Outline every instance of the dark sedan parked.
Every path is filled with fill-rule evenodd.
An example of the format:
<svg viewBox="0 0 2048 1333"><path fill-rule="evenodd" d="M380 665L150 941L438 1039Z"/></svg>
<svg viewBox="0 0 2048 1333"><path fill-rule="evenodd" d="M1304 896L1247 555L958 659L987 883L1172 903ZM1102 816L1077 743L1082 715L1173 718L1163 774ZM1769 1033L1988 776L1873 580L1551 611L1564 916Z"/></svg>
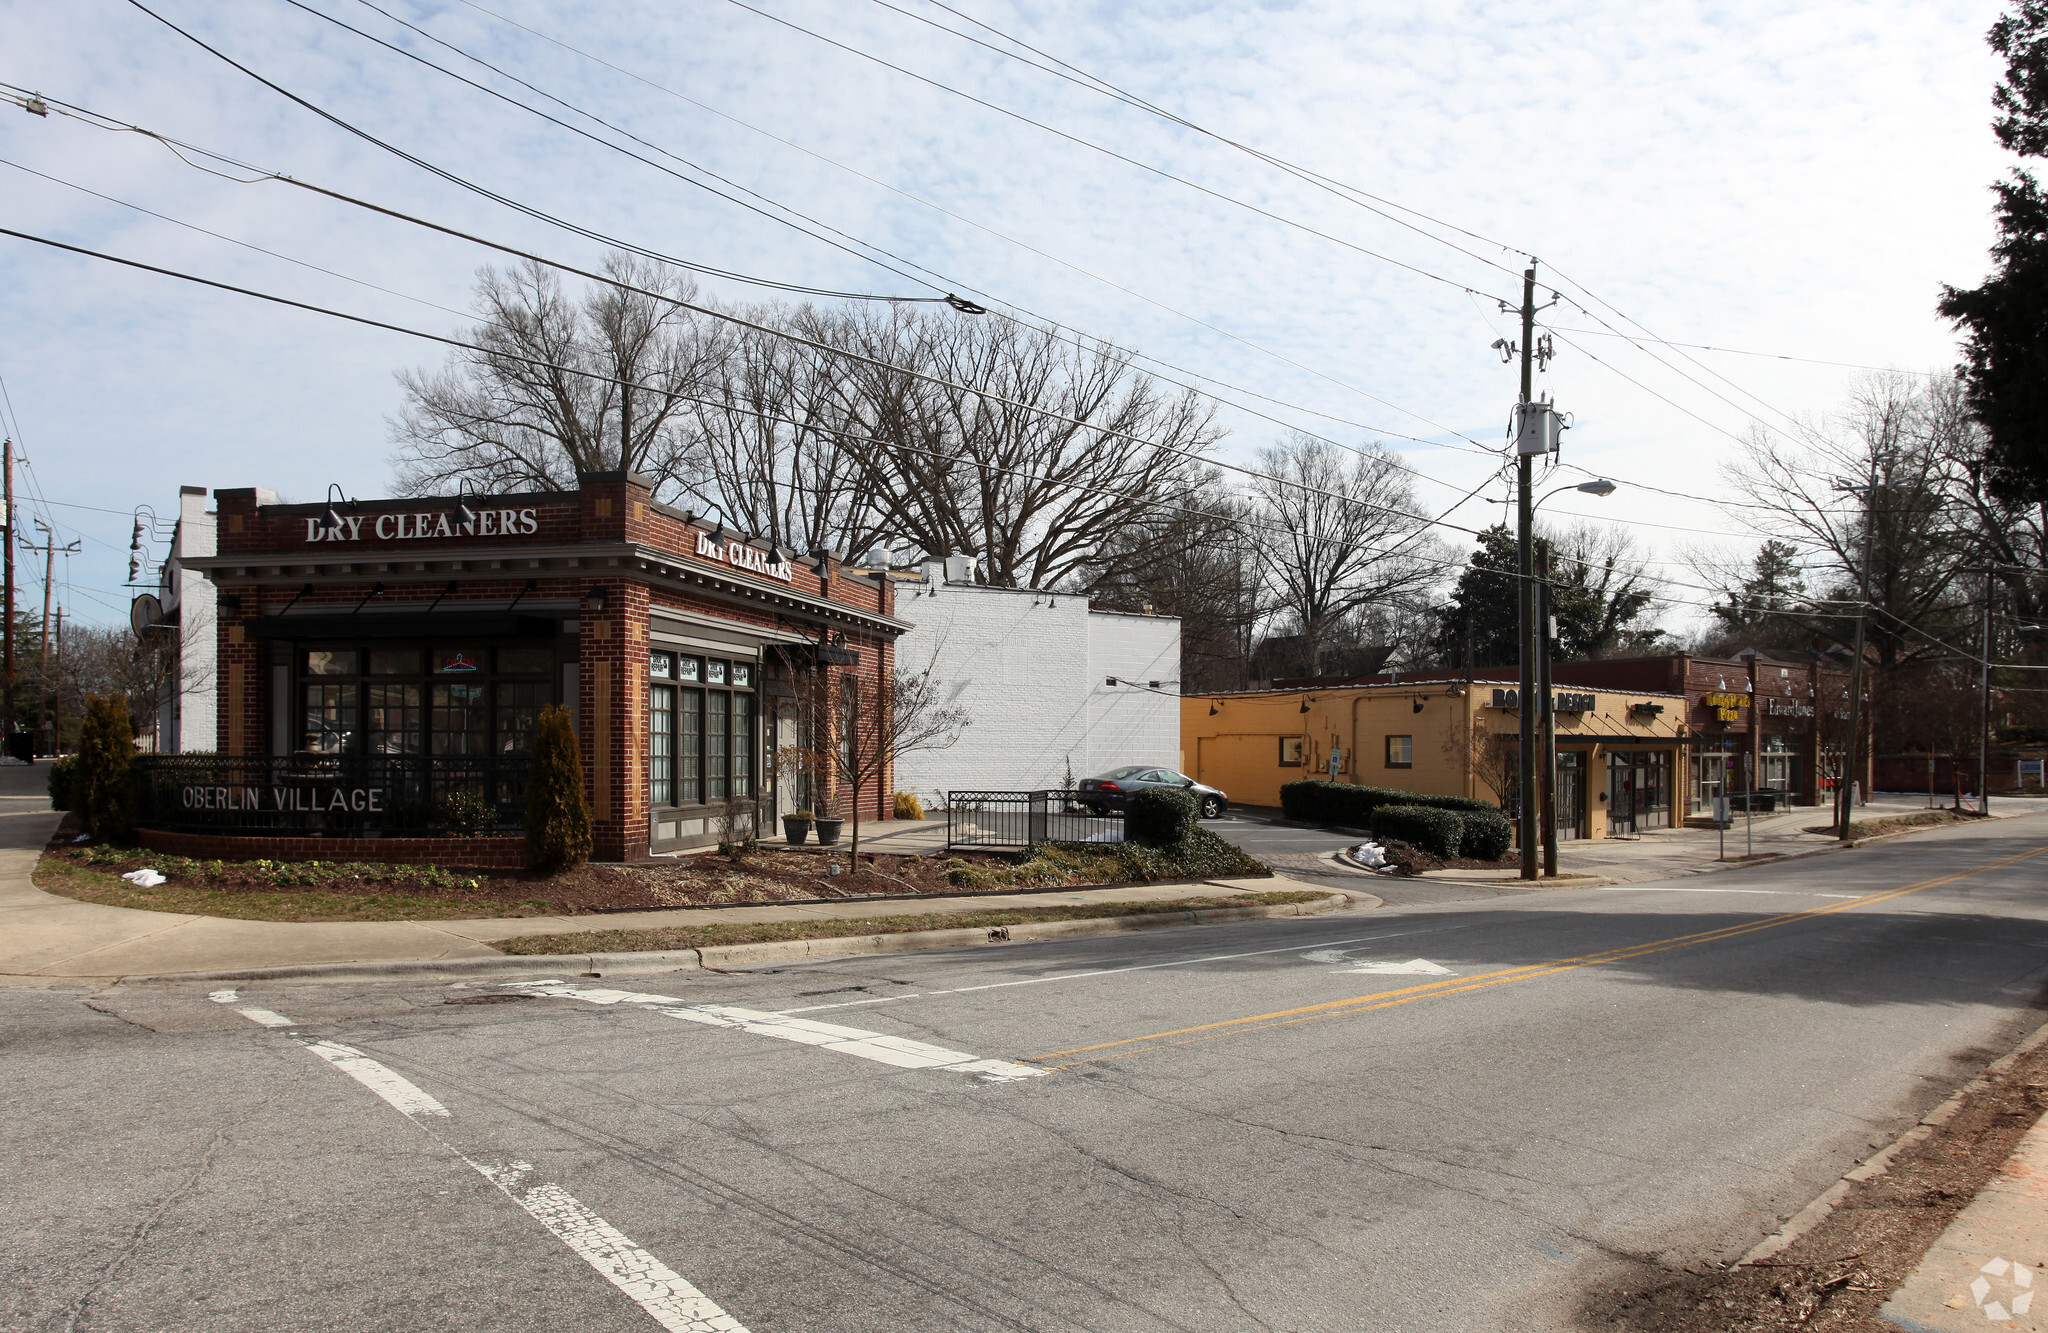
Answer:
<svg viewBox="0 0 2048 1333"><path fill-rule="evenodd" d="M1189 791L1200 801L1200 817L1210 819L1220 817L1228 807L1228 794L1169 769L1134 766L1119 768L1099 776L1079 781L1075 801L1093 813L1100 814L1123 810L1128 795L1149 787L1169 786Z"/></svg>

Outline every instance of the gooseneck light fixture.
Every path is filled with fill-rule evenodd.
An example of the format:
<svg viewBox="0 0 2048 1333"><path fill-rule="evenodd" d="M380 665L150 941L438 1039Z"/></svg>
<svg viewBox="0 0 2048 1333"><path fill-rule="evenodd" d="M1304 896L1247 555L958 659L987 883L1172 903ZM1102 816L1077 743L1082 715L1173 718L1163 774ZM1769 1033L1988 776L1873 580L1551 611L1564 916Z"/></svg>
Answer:
<svg viewBox="0 0 2048 1333"><path fill-rule="evenodd" d="M343 492L337 483L330 483L327 491L326 502L321 516L323 528L330 529L339 527L341 523L341 515L336 507L335 500L338 493L342 503L354 507L356 502Z"/></svg>

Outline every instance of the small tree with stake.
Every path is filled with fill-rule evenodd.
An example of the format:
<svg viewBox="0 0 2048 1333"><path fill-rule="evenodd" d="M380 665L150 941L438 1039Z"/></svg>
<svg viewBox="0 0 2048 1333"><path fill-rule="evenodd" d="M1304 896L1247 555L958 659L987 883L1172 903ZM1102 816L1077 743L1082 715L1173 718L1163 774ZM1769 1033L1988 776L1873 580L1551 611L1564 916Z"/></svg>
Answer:
<svg viewBox="0 0 2048 1333"><path fill-rule="evenodd" d="M908 754L946 749L956 743L968 722L966 711L942 700L938 682L929 665L921 672L898 671L883 676L865 691L856 673L809 672L798 687L798 703L811 741L800 760L815 774L828 774L850 790L853 834L849 850L849 870L858 870L859 818L864 793L878 788L893 762Z"/></svg>

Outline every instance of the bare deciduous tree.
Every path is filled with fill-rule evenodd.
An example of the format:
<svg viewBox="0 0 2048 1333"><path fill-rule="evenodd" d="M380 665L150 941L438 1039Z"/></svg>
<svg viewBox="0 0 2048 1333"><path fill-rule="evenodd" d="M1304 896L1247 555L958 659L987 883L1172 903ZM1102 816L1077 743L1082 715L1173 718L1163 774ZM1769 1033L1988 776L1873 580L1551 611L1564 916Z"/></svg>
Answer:
<svg viewBox="0 0 2048 1333"><path fill-rule="evenodd" d="M1254 516L1262 525L1257 539L1274 605L1291 616L1303 637L1309 675L1319 675L1323 650L1342 620L1361 608L1418 593L1435 581L1437 546L1416 506L1409 478L1386 450L1376 445L1354 453L1322 440L1300 435L1261 450L1257 460L1262 476L1249 483Z"/></svg>
<svg viewBox="0 0 2048 1333"><path fill-rule="evenodd" d="M604 271L617 285L597 284L578 297L565 292L555 271L530 260L508 270L481 269L475 290L480 322L467 337L488 351L457 350L442 371L401 371L407 402L392 426L398 484L404 494L429 494L471 481L490 491L574 489L578 472L635 471L666 479L677 469L679 395L700 395L723 354L724 335L672 301L693 299L696 288L684 275L655 262L616 252L606 257Z"/></svg>

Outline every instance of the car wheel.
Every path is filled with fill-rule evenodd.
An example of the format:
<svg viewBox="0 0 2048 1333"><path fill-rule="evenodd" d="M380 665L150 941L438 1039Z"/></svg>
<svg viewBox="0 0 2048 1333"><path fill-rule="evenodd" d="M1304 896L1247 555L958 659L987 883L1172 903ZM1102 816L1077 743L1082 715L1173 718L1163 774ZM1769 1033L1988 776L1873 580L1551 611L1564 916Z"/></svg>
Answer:
<svg viewBox="0 0 2048 1333"><path fill-rule="evenodd" d="M1215 819L1222 815L1224 808L1224 802L1222 798L1214 796L1209 796L1202 799L1200 810L1201 817L1205 819Z"/></svg>

